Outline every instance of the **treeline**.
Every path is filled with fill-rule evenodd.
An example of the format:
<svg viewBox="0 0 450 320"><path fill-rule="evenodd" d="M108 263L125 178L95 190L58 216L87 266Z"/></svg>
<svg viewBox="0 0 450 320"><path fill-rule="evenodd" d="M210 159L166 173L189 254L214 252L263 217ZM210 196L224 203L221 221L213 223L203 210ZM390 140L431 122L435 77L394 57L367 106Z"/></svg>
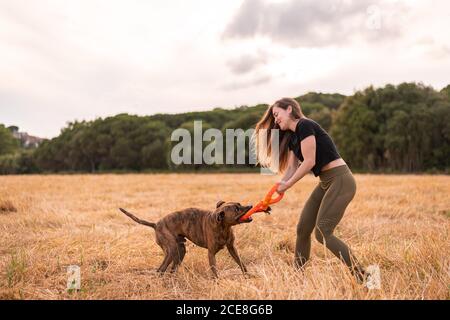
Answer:
<svg viewBox="0 0 450 320"><path fill-rule="evenodd" d="M331 134L339 146L340 153L352 166L359 169L371 171L375 170L413 172L443 170L449 171L450 165L450 85L439 92L430 87L409 83L404 83L397 86L388 85L383 88L375 89L371 87L346 99L340 107L334 119Z"/></svg>
<svg viewBox="0 0 450 320"><path fill-rule="evenodd" d="M397 86L388 85L378 89L371 87L347 97L339 94L310 93L296 98L300 103L305 114L319 123L331 134L341 154L352 170L394 172L447 171L450 167L450 85L440 92L420 84L405 83ZM219 128L225 136L225 130L239 128L244 130L253 128L269 105L261 104L252 107L244 106L230 110L217 108L210 111L175 114L158 114L150 116L139 116L124 114L88 121L69 123L56 138L44 141L36 150L25 150L18 146L8 129L0 124L0 173L79 172L144 171L226 169L234 170L255 168L252 164L216 165L197 164L193 165L174 165L170 158L172 147L179 142L170 141L171 133L178 128L185 128L194 136L194 120L202 120L203 132L209 128ZM204 147L211 142L203 142Z"/></svg>

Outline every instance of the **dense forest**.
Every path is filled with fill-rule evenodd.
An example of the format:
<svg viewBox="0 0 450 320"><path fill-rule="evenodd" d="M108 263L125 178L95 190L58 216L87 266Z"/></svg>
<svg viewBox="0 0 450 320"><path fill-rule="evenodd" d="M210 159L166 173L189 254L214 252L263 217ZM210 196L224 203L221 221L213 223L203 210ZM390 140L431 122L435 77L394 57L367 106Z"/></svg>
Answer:
<svg viewBox="0 0 450 320"><path fill-rule="evenodd" d="M311 93L295 98L301 104L304 114L318 122L333 138L341 155L354 171L365 172L448 172L450 168L450 85L440 91L421 84L405 83L396 86L390 85L380 88L369 87L350 96L335 94ZM11 128L0 124L0 174L63 172L109 172L199 170L213 169L222 170L251 170L255 166L250 163L230 165L215 164L175 165L170 160L171 149L178 142L170 141L171 133L178 128L184 128L193 134L195 120L202 120L202 129L217 128L225 134L226 129L239 128L245 130L253 127L269 105L262 104L254 106L243 106L233 109L216 108L210 111L175 114L158 114L147 116L123 114L91 121L69 122L57 137L43 142L36 148L26 148L12 134ZM211 142L204 142L205 147Z"/></svg>

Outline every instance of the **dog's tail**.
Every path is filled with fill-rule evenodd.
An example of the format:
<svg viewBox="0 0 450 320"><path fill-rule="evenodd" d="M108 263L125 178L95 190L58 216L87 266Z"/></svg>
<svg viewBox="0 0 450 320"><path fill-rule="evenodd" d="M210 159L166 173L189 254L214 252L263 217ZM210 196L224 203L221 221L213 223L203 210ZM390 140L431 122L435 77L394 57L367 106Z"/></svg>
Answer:
<svg viewBox="0 0 450 320"><path fill-rule="evenodd" d="M156 228L156 224L151 222L146 221L138 218L129 212L122 208L119 208L122 212L136 222L140 224L145 225L151 227L155 229Z"/></svg>

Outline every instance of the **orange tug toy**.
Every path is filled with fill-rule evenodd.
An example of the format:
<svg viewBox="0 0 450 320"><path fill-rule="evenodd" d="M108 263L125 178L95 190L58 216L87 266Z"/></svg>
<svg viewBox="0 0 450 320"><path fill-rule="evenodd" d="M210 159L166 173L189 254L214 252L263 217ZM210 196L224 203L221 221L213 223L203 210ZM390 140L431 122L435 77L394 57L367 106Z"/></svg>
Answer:
<svg viewBox="0 0 450 320"><path fill-rule="evenodd" d="M270 204L273 204L278 202L283 198L284 194L285 193L280 193L276 198L272 198L273 195L276 191L278 187L279 183L276 183L270 190L266 195L264 199L258 203L243 216L240 219L240 221L252 221L251 215L258 212L264 212L268 213L269 211L268 209Z"/></svg>

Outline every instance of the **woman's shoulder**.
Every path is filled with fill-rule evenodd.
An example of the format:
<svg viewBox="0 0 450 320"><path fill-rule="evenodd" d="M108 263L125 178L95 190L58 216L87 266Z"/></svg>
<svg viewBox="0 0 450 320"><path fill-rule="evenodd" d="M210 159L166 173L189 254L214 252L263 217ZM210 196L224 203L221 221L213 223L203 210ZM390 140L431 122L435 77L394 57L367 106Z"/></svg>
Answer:
<svg viewBox="0 0 450 320"><path fill-rule="evenodd" d="M309 118L303 117L304 118L300 118L296 126L296 132L300 132L304 130L308 130L315 129L318 125L318 123L314 121L315 120Z"/></svg>
<svg viewBox="0 0 450 320"><path fill-rule="evenodd" d="M301 121L309 123L313 123L317 124L317 122L310 118L305 117L301 117L303 118L300 118L298 123L303 122Z"/></svg>
<svg viewBox="0 0 450 320"><path fill-rule="evenodd" d="M295 135L300 141L310 135L313 135L317 137L321 136L325 133L322 127L317 122L312 119L305 117L303 117L298 121L296 126Z"/></svg>
<svg viewBox="0 0 450 320"><path fill-rule="evenodd" d="M303 127L310 127L321 130L324 130L322 126L316 121L310 118L309 118L303 117L305 118L301 118L299 122L298 120L297 127L301 127L300 123L301 123Z"/></svg>

